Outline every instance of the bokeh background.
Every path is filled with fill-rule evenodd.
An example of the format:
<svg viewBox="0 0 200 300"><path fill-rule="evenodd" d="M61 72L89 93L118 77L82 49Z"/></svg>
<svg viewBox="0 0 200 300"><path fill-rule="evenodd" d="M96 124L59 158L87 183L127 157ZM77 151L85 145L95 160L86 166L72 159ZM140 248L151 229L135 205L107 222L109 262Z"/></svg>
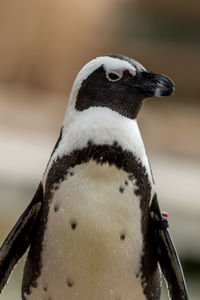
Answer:
<svg viewBox="0 0 200 300"><path fill-rule="evenodd" d="M160 1L156 0L112 0L108 1L80 0L17 0L1 0L0 5L0 242L2 242L22 212L30 201L38 184L58 135L62 122L71 85L79 69L89 60L96 56L106 53L119 53L138 59L147 69L165 74L172 78L176 85L176 93L173 97L162 99L148 99L139 116L139 123L152 167L159 196L160 206L169 213L170 230L181 258L191 299L196 300L200 297L200 150L200 78L200 2L196 0L185 1L177 0ZM24 257L15 269L7 286L0 297L3 300L20 299L20 288ZM167 299L164 288L162 300Z"/></svg>

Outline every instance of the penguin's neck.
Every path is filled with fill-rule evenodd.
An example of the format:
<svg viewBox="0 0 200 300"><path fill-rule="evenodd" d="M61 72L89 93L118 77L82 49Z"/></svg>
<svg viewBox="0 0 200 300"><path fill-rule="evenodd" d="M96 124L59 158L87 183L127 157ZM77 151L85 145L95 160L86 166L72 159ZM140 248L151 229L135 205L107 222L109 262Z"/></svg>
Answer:
<svg viewBox="0 0 200 300"><path fill-rule="evenodd" d="M60 156L68 154L74 150L79 150L87 146L88 142L91 142L96 145L112 145L114 142L121 146L123 150L127 150L132 152L136 157L142 161L143 157L146 156L145 150L141 136L139 130L136 119L132 120L123 116L117 112L105 107L92 107L88 109L80 112L75 110L67 112L63 125L62 139L56 152L55 157L58 155Z"/></svg>
<svg viewBox="0 0 200 300"><path fill-rule="evenodd" d="M90 143L97 145L112 145L117 143L122 149L130 151L134 156L137 159L146 167L147 171L151 177L148 161L145 150L136 119L130 119L121 115L117 112L105 107L92 107L88 109L80 112L73 109L68 110L64 120L61 140L51 159L50 164L58 158L69 154L75 150L80 150L86 147Z"/></svg>
<svg viewBox="0 0 200 300"><path fill-rule="evenodd" d="M65 117L62 129L62 135L57 147L53 153L43 177L43 183L45 183L47 175L52 165L57 159L70 154L75 150L81 150L87 147L91 143L96 146L101 145L118 145L125 151L130 151L133 155L145 168L148 174L149 179L153 186L153 181L150 168L144 146L137 123L136 119L131 120L108 108L102 107L92 107L80 112L73 110L68 110Z"/></svg>

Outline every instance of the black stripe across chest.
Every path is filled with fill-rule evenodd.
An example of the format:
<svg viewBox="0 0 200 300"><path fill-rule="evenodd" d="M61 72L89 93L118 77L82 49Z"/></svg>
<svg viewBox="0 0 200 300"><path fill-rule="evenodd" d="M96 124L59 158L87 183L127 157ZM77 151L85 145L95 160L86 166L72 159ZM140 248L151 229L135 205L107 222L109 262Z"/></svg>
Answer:
<svg viewBox="0 0 200 300"><path fill-rule="evenodd" d="M46 185L45 189L46 199L51 199L51 195L53 190L69 175L73 175L71 169L77 165L89 162L90 160L94 161L98 164L102 165L106 163L111 166L115 166L117 169L125 171L127 173L130 180L134 180L134 184L135 188L134 193L142 199L143 204L149 205L151 194L151 185L146 168L142 164L140 160L136 158L132 152L127 150L123 150L121 146L116 142L111 145L96 145L89 141L87 146L79 150L72 151L69 155L65 155L56 159L52 164L47 176Z"/></svg>

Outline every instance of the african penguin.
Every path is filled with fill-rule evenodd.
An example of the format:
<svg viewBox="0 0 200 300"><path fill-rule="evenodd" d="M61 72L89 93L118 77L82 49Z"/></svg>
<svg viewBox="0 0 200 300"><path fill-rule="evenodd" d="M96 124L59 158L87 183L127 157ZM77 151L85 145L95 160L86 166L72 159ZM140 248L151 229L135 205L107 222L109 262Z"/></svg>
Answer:
<svg viewBox="0 0 200 300"><path fill-rule="evenodd" d="M0 274L1 290L5 284L15 264L29 247L28 255L25 263L22 286L22 300L111 300L160 299L160 272L158 266L159 258L157 253L165 252L157 250L154 227L150 217L150 210L152 203L157 203L156 192L148 160L137 123L136 118L145 98L156 96L168 96L174 92L174 83L166 76L146 71L142 65L133 59L119 55L104 55L90 61L80 71L73 84L61 132L35 196L5 241L0 252L1 269Z"/></svg>

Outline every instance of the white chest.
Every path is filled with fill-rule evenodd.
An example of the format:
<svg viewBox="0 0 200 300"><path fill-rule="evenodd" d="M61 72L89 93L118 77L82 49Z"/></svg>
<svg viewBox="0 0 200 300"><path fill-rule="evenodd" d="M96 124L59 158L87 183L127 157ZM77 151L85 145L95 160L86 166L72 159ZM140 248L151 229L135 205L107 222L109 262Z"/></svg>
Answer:
<svg viewBox="0 0 200 300"><path fill-rule="evenodd" d="M128 176L125 172L107 164L102 166L91 160L90 162L74 167L55 192L50 207L47 226L44 238L44 250L42 254L42 269L41 274L37 281L37 288L33 289L29 299L91 300L121 300L146 299L142 291L141 280L138 276L140 269L140 260L143 246L141 228L141 222L140 199L134 195L134 183L129 180Z"/></svg>

